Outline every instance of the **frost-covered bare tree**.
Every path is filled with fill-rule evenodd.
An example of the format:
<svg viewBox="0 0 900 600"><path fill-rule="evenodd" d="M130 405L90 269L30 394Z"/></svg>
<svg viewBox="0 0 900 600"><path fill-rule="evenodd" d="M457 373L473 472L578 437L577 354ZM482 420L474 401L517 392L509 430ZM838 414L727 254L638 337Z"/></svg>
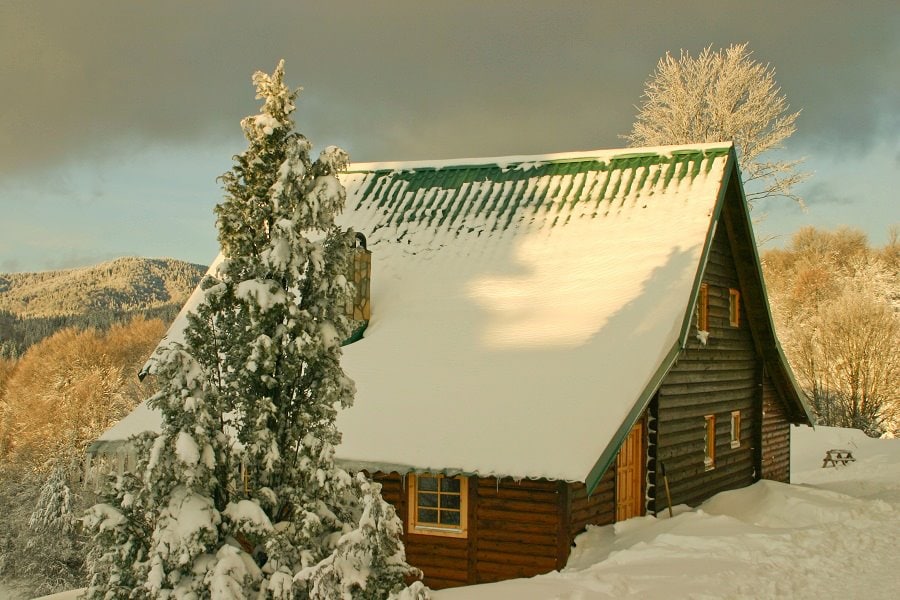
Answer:
<svg viewBox="0 0 900 600"><path fill-rule="evenodd" d="M783 142L793 134L799 112L790 112L787 100L776 83L774 70L770 65L757 62L745 43L714 51L709 45L696 58L683 50L678 58L668 53L658 63L655 71L645 83L643 98L630 134L622 136L632 146L648 146L705 142L734 141L749 203L771 196L783 196L803 204L793 187L809 175L796 169L802 160L762 160L762 154L782 147Z"/></svg>

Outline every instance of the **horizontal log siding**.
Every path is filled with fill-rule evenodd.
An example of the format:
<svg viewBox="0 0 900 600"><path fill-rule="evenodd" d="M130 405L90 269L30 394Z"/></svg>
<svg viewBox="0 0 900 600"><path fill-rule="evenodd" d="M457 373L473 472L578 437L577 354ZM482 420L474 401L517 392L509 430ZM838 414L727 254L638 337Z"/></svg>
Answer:
<svg viewBox="0 0 900 600"><path fill-rule="evenodd" d="M762 458L762 478L788 483L790 482L790 427L784 408L768 375L763 378Z"/></svg>
<svg viewBox="0 0 900 600"><path fill-rule="evenodd" d="M715 235L703 280L708 285L710 334L707 345L702 345L696 337L696 320L692 326L687 346L676 364L663 380L651 416L655 418L655 448L651 434L648 497L648 508L656 513L665 509L667 504L661 479L656 475L658 462L665 463L673 504L696 505L718 492L748 485L754 481L756 458L753 441L758 430L760 397L759 380L759 361L742 305L739 328L729 324L729 288L740 288L725 227L720 227ZM715 468L707 472L704 465L705 415L716 415L716 445ZM741 445L733 450L730 445L730 413L735 410L741 410Z"/></svg>
<svg viewBox="0 0 900 600"><path fill-rule="evenodd" d="M518 482L508 478L480 478L477 484L478 495L475 510L478 530L475 545L475 583L484 583L519 577L528 577L557 569L560 523L560 502L564 499L559 482L544 480L523 480Z"/></svg>
<svg viewBox="0 0 900 600"><path fill-rule="evenodd" d="M561 520L569 510L568 497L570 488L580 486L583 494L584 485L544 480L518 480L469 477L469 521L467 538L455 538L408 533L408 492L405 478L396 473L375 473L373 479L382 484L383 498L394 506L404 525L404 541L408 563L424 571L424 582L434 589L497 581L519 577L527 577L561 568L564 564L571 541L569 519ZM572 505L580 518L595 522L600 500L607 497L609 485L606 477L590 501L583 501L576 491Z"/></svg>
<svg viewBox="0 0 900 600"><path fill-rule="evenodd" d="M586 486L581 482L568 483L571 508L568 531L570 547L576 536L585 530L587 525L605 525L615 523L616 505L615 469L610 467L589 497Z"/></svg>

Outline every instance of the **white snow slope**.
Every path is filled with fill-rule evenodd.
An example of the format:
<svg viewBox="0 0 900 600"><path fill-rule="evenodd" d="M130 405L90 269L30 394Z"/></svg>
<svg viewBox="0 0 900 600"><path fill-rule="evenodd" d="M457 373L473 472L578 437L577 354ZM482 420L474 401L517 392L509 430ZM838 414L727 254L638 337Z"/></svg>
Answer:
<svg viewBox="0 0 900 600"><path fill-rule="evenodd" d="M436 592L435 600L571 600L621 598L663 599L764 598L867 599L900 597L900 440L872 440L854 429L793 427L792 432L792 486L763 480L746 489L719 494L695 510L677 506L675 518L642 517L611 526L592 528L577 538L575 549L565 570L531 578ZM858 460L845 467L821 468L826 449L850 448Z"/></svg>

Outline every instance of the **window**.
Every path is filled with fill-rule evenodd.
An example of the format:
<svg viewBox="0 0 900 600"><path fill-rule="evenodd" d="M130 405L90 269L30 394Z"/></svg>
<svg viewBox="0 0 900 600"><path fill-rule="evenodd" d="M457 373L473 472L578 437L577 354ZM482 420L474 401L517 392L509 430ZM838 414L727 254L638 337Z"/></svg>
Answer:
<svg viewBox="0 0 900 600"><path fill-rule="evenodd" d="M738 448L741 443L740 435L741 421L741 415L740 411L731 411L731 440L730 442L731 448Z"/></svg>
<svg viewBox="0 0 900 600"><path fill-rule="evenodd" d="M732 287L729 291L729 319L731 327L739 327L740 323L740 292Z"/></svg>
<svg viewBox="0 0 900 600"><path fill-rule="evenodd" d="M709 311L708 288L708 284L704 283L700 286L697 308L697 329L700 331L709 331L709 320L708 315Z"/></svg>
<svg viewBox="0 0 900 600"><path fill-rule="evenodd" d="M706 470L711 470L715 468L715 441L716 419L714 415L708 415L704 417L705 419L705 425L704 444L705 448L704 459L704 465Z"/></svg>
<svg viewBox="0 0 900 600"><path fill-rule="evenodd" d="M463 477L449 477L442 475L421 474L410 476L409 497L409 533L455 537L467 537L467 479Z"/></svg>

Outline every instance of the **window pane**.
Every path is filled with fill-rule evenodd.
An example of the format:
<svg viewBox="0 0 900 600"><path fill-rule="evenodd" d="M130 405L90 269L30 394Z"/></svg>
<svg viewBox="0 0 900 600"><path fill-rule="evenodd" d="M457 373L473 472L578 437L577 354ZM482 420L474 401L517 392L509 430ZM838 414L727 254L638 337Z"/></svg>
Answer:
<svg viewBox="0 0 900 600"><path fill-rule="evenodd" d="M433 524L437 523L438 515L438 511L435 509L422 509L421 507L418 511L417 521L422 524L426 524L430 523Z"/></svg>
<svg viewBox="0 0 900 600"><path fill-rule="evenodd" d="M438 507L438 495L435 493L426 493L420 492L418 495L418 505L421 507Z"/></svg>
<svg viewBox="0 0 900 600"><path fill-rule="evenodd" d="M435 491L438 489L437 478L433 477L423 476L419 476L417 479L418 489L420 490Z"/></svg>
<svg viewBox="0 0 900 600"><path fill-rule="evenodd" d="M460 496L455 494L442 494L440 498L440 504L441 508L449 508L458 510L460 507Z"/></svg>
<svg viewBox="0 0 900 600"><path fill-rule="evenodd" d="M446 478L441 479L441 491L446 492L454 492L459 493L460 489L460 480L457 478L448 478L444 477Z"/></svg>
<svg viewBox="0 0 900 600"><path fill-rule="evenodd" d="M453 525L457 526L460 525L460 512L456 511L441 511L440 516L441 524L446 525Z"/></svg>

